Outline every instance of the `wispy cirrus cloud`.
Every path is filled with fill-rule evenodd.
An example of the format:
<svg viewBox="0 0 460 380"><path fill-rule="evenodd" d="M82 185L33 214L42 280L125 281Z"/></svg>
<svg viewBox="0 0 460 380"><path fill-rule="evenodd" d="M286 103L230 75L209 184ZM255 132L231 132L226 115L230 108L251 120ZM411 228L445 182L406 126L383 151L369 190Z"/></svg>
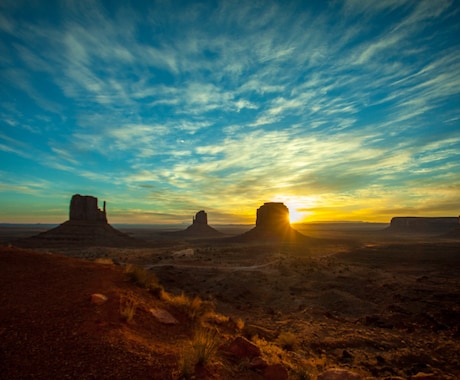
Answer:
<svg viewBox="0 0 460 380"><path fill-rule="evenodd" d="M0 59L5 68L0 75L4 85L1 90L0 158L20 169L19 159L32 162L45 178L77 178L79 183L69 187L100 185L106 194L127 202L132 210L172 207L183 214L189 205L211 208L220 215L229 214L223 204L238 210L272 198L315 200L316 210L326 210L328 202L357 217L369 212L364 203L376 204L383 213L394 203L402 210L424 205L427 199L435 202L433 187L444 190L439 207L456 199L447 189L458 181L458 139L460 71L456 19L460 10L454 1L393 0L377 3L349 0L313 6L300 1L234 4L224 1L211 4L189 3L178 10L173 2L158 4L132 4L66 1L44 13L40 3L32 4L35 16L28 16L23 2L5 3L0 21Z"/></svg>

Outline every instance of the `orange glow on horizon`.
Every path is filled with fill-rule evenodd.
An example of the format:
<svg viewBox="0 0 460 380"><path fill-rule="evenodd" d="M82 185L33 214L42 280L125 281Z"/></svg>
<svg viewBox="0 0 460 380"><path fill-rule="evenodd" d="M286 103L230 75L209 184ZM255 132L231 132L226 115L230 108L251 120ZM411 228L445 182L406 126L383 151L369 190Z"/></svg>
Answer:
<svg viewBox="0 0 460 380"><path fill-rule="evenodd" d="M299 196L276 196L274 201L279 201L284 203L288 207L289 211L289 215L290 223L300 223L305 222L315 213L310 210L316 202L316 199L313 197Z"/></svg>

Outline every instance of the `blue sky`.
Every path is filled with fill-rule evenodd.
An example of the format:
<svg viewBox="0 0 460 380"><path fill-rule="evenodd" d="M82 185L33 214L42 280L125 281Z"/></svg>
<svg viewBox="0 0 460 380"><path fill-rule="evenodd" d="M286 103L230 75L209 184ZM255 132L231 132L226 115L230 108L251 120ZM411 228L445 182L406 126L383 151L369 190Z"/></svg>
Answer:
<svg viewBox="0 0 460 380"><path fill-rule="evenodd" d="M0 12L0 222L65 222L72 193L89 194L108 202L109 222L148 223L187 223L198 210L207 210L209 223L255 223L255 210L265 201L283 201L289 206L293 220L342 220L387 221L396 215L453 216L460 214L460 3L454 0L318 1L84 1L62 0L57 2L2 0Z"/></svg>

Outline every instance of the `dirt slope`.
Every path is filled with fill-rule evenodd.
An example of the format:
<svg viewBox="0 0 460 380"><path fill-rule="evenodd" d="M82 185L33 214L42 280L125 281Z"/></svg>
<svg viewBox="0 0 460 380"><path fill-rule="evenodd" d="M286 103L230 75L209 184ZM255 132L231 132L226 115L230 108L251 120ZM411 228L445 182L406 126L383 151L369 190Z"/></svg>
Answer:
<svg viewBox="0 0 460 380"><path fill-rule="evenodd" d="M150 295L128 282L121 268L111 265L104 265L56 255L49 255L11 248L0 248L0 371L2 379L100 379L104 378L119 379L169 379L176 368L177 348L189 337L184 325L164 326L154 319L141 305L162 305ZM120 297L128 295L136 298L140 304L133 324L128 324L120 319ZM100 306L92 304L89 297L94 293L104 293L109 300Z"/></svg>

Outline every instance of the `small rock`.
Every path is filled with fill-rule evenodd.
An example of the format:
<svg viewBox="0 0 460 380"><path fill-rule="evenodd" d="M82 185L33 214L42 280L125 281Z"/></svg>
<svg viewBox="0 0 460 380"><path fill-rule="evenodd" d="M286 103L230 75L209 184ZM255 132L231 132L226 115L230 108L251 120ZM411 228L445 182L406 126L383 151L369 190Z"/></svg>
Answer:
<svg viewBox="0 0 460 380"><path fill-rule="evenodd" d="M167 311L163 309L153 308L149 310L152 315L161 323L169 325L174 325L179 323L177 319L172 316L168 311Z"/></svg>
<svg viewBox="0 0 460 380"><path fill-rule="evenodd" d="M429 373L420 372L415 375L410 377L411 380L435 380L440 378L434 374L430 373Z"/></svg>
<svg viewBox="0 0 460 380"><path fill-rule="evenodd" d="M268 364L263 358L259 357L254 357L256 358L252 359L249 365L249 368L253 370L259 370L267 367L268 365Z"/></svg>
<svg viewBox="0 0 460 380"><path fill-rule="evenodd" d="M364 377L357 373L344 369L330 369L318 375L317 380L364 380Z"/></svg>
<svg viewBox="0 0 460 380"><path fill-rule="evenodd" d="M242 337L237 337L231 342L227 348L227 351L232 355L238 358L255 358L260 356L261 354L260 348L255 345L246 339Z"/></svg>
<svg viewBox="0 0 460 380"><path fill-rule="evenodd" d="M99 305L105 303L108 299L108 297L104 295L99 293L96 293L91 295L91 303L97 305Z"/></svg>
<svg viewBox="0 0 460 380"><path fill-rule="evenodd" d="M263 375L264 379L269 380L287 380L289 376L288 373L287 369L281 364L274 364L266 367L263 373Z"/></svg>

